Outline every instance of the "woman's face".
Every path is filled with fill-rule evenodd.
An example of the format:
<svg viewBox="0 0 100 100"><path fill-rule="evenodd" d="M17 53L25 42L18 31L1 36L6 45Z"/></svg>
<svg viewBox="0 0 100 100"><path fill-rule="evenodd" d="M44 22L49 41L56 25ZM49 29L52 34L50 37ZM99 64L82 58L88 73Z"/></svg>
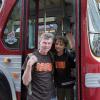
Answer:
<svg viewBox="0 0 100 100"><path fill-rule="evenodd" d="M55 48L57 52L61 52L64 51L65 45L63 41L61 40L56 40L55 44Z"/></svg>

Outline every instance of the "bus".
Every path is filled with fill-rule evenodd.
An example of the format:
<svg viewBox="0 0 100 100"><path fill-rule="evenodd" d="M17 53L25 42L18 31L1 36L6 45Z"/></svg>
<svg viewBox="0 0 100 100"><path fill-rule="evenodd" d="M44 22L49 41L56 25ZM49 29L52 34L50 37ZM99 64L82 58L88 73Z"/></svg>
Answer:
<svg viewBox="0 0 100 100"><path fill-rule="evenodd" d="M32 53L34 50L38 48L38 44L39 36L44 32L52 32L54 35L59 34L64 35L68 40L69 45L68 46L70 52L74 50L76 55L75 60L76 64L75 65L74 76L75 74L75 84L73 88L73 100L99 100L100 96L99 94L100 92L100 30L99 26L100 18L100 0L0 0L0 100L26 100L27 89L26 88L22 83L21 78L23 73L22 66L28 53Z"/></svg>

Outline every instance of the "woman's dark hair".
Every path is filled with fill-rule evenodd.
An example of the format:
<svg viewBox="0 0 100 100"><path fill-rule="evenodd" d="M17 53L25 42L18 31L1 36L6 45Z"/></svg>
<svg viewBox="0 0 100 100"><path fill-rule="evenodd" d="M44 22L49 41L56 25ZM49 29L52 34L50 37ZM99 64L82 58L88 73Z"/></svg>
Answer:
<svg viewBox="0 0 100 100"><path fill-rule="evenodd" d="M60 35L56 35L58 36L55 36L54 43L58 40L62 41L65 45L66 47L68 43L68 39L67 41L66 37Z"/></svg>

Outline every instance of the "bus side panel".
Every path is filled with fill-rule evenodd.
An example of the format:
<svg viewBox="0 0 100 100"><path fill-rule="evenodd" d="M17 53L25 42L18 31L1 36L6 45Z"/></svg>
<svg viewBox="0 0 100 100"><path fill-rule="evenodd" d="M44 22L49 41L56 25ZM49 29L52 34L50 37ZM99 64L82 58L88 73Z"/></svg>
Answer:
<svg viewBox="0 0 100 100"><path fill-rule="evenodd" d="M81 0L81 87L79 87L83 90L81 91L82 93L82 100L100 100L100 94L99 96L100 92L100 88L96 87L98 88L90 86L89 87L87 86L86 85L87 80L86 79L87 77L90 81L91 79L91 75L93 76L93 74L95 75L100 75L97 73L100 73L100 69L99 66L100 68L100 63L94 59L91 53L89 39L89 35L87 29L88 31L88 27L87 14L87 0ZM90 73L94 73L92 74Z"/></svg>

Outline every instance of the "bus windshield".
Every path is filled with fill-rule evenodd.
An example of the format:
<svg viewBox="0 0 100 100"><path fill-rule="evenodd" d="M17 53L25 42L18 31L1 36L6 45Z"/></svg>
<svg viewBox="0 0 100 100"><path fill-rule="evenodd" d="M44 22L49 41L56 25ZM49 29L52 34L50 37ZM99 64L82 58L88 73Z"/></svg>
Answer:
<svg viewBox="0 0 100 100"><path fill-rule="evenodd" d="M100 13L98 7L98 2L97 4L96 0L88 0L88 4L87 2L88 6L87 4L88 18L88 28L90 40L90 44L92 51L95 56L100 57L100 24L99 26L100 22Z"/></svg>

